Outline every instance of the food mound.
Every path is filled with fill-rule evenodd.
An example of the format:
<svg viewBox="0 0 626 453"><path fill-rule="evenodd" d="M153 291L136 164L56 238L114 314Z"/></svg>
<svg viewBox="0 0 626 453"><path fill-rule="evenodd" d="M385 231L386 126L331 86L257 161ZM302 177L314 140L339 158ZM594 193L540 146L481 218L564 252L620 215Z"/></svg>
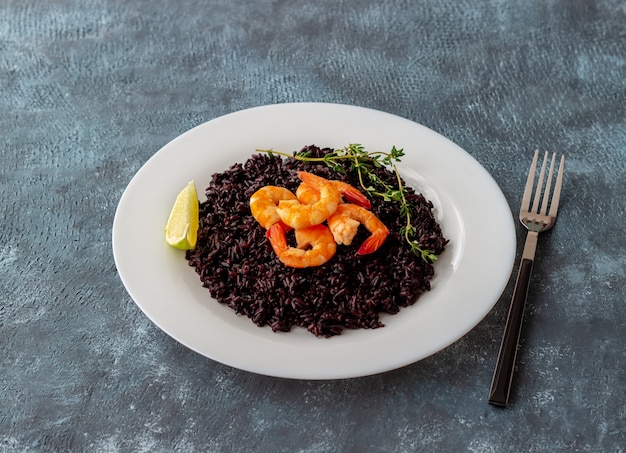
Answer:
<svg viewBox="0 0 626 453"><path fill-rule="evenodd" d="M375 252L385 240L389 233L387 227L368 209L372 206L367 197L354 187L342 181L330 180L307 172L299 171L297 173L302 182L298 187L295 194L284 188L270 185L262 187L251 196L250 205L252 216L268 231L267 236L280 261L291 267L302 268L323 265L335 255L337 244L350 245L358 231L360 224L372 233L361 246L357 253L361 255ZM296 247L292 247L288 244L285 234L294 229Z"/></svg>
<svg viewBox="0 0 626 453"><path fill-rule="evenodd" d="M374 197L370 198L372 212L389 230L388 238L372 253L360 254L359 249L372 233L361 225L349 245L341 245L327 262L315 267L298 268L285 265L273 250L267 231L253 216L250 207L250 197L265 186L277 186L295 193L301 182L298 173L302 171L328 179L342 181L354 187L360 187L358 176L349 170L349 162L344 163L346 172L338 172L323 163L308 163L273 155L255 154L243 164L237 163L226 171L214 174L206 193L207 200L200 204L199 218L200 222L196 247L186 252L186 257L213 298L250 319L259 326L269 326L274 332L289 332L293 326L303 327L316 336L329 337L340 334L346 329L383 327L380 314L397 314L401 308L414 304L422 292L430 290L430 281L434 274L433 264L413 253L403 238L404 218L397 203ZM414 209L411 223L415 229L420 246L429 250L435 255L442 253L447 242L432 212L432 203L407 186L406 197ZM396 174L382 167L370 170L389 185L397 184ZM301 150L311 157L322 157L333 150L309 146ZM296 248L295 231L284 232L289 247Z"/></svg>

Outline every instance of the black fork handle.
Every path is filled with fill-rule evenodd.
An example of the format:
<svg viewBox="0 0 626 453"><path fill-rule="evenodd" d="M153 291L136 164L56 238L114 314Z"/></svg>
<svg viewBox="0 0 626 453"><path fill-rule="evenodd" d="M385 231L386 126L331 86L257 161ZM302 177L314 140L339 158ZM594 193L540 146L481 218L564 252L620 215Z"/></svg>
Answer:
<svg viewBox="0 0 626 453"><path fill-rule="evenodd" d="M508 405L522 325L533 263L533 260L528 258L522 258L511 303L495 370L489 394L489 403L495 405L504 406Z"/></svg>

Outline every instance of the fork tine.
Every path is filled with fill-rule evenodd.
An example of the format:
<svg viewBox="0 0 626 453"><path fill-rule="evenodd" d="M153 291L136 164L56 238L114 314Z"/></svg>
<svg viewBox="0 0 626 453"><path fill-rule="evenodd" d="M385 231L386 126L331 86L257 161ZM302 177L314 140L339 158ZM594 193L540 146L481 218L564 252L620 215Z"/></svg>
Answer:
<svg viewBox="0 0 626 453"><path fill-rule="evenodd" d="M540 173L538 181L535 195L531 212L538 213L539 205L540 200L542 191L543 183L548 156L548 152L546 151L543 159Z"/></svg>
<svg viewBox="0 0 626 453"><path fill-rule="evenodd" d="M565 157L566 156L562 155L560 161L555 187L550 207L549 215L556 218L560 198L560 194L563 180L564 166L564 161Z"/></svg>
<svg viewBox="0 0 626 453"><path fill-rule="evenodd" d="M556 157L556 153L553 153L548 174L547 180L540 212L541 215L546 215L547 211L548 202L550 198L550 191L552 182L555 163Z"/></svg>
<svg viewBox="0 0 626 453"><path fill-rule="evenodd" d="M522 201L522 209L526 210L530 210L530 203L534 181L534 176L535 176L539 150L537 149L534 154L534 156L531 164L524 191Z"/></svg>

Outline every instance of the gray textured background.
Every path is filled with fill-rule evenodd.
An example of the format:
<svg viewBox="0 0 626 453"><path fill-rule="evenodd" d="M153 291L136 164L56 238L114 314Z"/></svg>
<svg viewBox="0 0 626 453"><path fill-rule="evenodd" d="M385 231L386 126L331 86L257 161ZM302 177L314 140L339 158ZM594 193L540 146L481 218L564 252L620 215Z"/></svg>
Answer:
<svg viewBox="0 0 626 453"><path fill-rule="evenodd" d="M617 0L474 1L331 1L277 0L243 1L3 0L0 4L0 199L4 219L0 232L0 451L282 451L287 452L538 451L624 451L626 419L624 326L626 320L624 239L626 119L626 2ZM466 337L432 357L399 370L360 379L322 382L273 379L224 367L181 346L150 323L126 294L113 263L110 235L115 208L125 186L144 162L167 142L193 126L227 113L257 105L297 101L337 102L375 108L415 120L447 136L474 156L497 179L513 211L518 209L525 169L535 148L567 152L567 172L558 226L540 240L511 407L493 409L486 400L513 282L490 314Z"/></svg>

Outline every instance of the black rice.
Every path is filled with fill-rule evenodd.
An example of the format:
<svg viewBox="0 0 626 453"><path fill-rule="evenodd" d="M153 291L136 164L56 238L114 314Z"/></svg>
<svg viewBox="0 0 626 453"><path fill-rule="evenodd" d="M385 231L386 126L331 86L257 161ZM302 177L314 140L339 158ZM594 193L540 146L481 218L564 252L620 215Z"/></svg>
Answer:
<svg viewBox="0 0 626 453"><path fill-rule="evenodd" d="M269 326L274 331L288 332L294 326L301 326L316 336L329 337L340 334L345 328L381 328L380 313L396 314L404 307L414 304L422 292L430 290L430 281L434 273L433 265L414 255L399 233L406 220L400 216L398 204L371 197L372 210L392 232L379 250L369 255L359 256L356 252L369 233L361 227L351 246L339 245L335 256L327 263L319 267L300 269L287 267L279 261L265 235L265 231L250 214L249 198L257 190L266 185L283 186L295 192L300 182L296 174L297 170L305 170L330 179L341 179L359 188L357 175L337 173L324 164L311 164L258 153L242 164L237 163L226 171L214 174L206 191L207 200L200 204L200 225L196 249L187 252L187 258L214 299L251 319L257 326ZM413 221L421 245L440 255L447 242L432 212L432 203L408 187L408 197L416 211ZM395 175L389 169L375 169L378 176L391 184L396 185ZM333 150L309 146L305 148L313 156L321 156Z"/></svg>

